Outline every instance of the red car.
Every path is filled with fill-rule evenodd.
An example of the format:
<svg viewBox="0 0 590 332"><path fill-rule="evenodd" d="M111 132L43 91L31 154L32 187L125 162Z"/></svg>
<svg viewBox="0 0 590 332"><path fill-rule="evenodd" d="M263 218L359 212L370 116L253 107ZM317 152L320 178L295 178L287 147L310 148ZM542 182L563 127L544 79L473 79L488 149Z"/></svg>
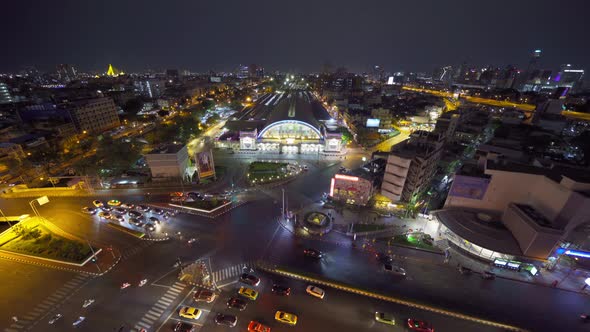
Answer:
<svg viewBox="0 0 590 332"><path fill-rule="evenodd" d="M430 324L426 322L413 319L407 319L407 324L410 329L414 331L425 332L434 332L434 329Z"/></svg>

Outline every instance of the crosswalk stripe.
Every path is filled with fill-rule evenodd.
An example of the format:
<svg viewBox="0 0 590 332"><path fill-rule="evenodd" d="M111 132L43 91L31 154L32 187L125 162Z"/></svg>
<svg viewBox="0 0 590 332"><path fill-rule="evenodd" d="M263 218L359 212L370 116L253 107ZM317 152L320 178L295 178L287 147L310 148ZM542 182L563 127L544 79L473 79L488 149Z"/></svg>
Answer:
<svg viewBox="0 0 590 332"><path fill-rule="evenodd" d="M138 322L137 325L138 325L142 328L148 329L152 326L149 324L145 323L142 321Z"/></svg>
<svg viewBox="0 0 590 332"><path fill-rule="evenodd" d="M53 293L60 295L64 295L64 296L68 294L69 293L63 290L58 290Z"/></svg>
<svg viewBox="0 0 590 332"><path fill-rule="evenodd" d="M146 324L150 324L149 325L153 324L154 321L153 320L148 318L145 316L141 319L141 323L142 322Z"/></svg>
<svg viewBox="0 0 590 332"><path fill-rule="evenodd" d="M184 289L184 285L182 286L173 285L172 288L172 289L176 289L180 291L182 291Z"/></svg>
<svg viewBox="0 0 590 332"><path fill-rule="evenodd" d="M174 301L161 299L157 302L161 303L160 302L167 305L169 305Z"/></svg>
<svg viewBox="0 0 590 332"><path fill-rule="evenodd" d="M32 312L39 313L44 312L45 310L39 307L39 305L31 311L34 311Z"/></svg>
<svg viewBox="0 0 590 332"><path fill-rule="evenodd" d="M168 306L158 303L157 303L153 306L161 308L165 310L167 307Z"/></svg>
<svg viewBox="0 0 590 332"><path fill-rule="evenodd" d="M10 328L7 328L3 330L6 332L18 332L18 330Z"/></svg>
<svg viewBox="0 0 590 332"><path fill-rule="evenodd" d="M169 295L176 296L181 293L181 291L175 290L170 290L168 291L164 294Z"/></svg>
<svg viewBox="0 0 590 332"><path fill-rule="evenodd" d="M152 309L148 311L148 314L160 315L162 312L161 310L152 308ZM160 310L158 311L155 310Z"/></svg>
<svg viewBox="0 0 590 332"><path fill-rule="evenodd" d="M145 317L152 318L150 319L156 320L160 317L159 316L152 314L145 314Z"/></svg>
<svg viewBox="0 0 590 332"><path fill-rule="evenodd" d="M167 300L174 301L176 297L171 295L165 294L166 295L162 296L162 298Z"/></svg>
<svg viewBox="0 0 590 332"><path fill-rule="evenodd" d="M26 319L29 320L33 320L39 315L26 315L22 317Z"/></svg>
<svg viewBox="0 0 590 332"><path fill-rule="evenodd" d="M23 325L22 325L14 323L14 324L11 325L11 328L21 329L25 326Z"/></svg>

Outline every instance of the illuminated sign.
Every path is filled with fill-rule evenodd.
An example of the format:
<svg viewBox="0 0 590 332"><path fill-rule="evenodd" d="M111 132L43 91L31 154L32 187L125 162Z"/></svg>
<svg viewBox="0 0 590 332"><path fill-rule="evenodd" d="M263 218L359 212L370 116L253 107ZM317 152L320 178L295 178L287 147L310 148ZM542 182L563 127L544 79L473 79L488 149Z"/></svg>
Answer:
<svg viewBox="0 0 590 332"><path fill-rule="evenodd" d="M590 258L590 252L586 251L572 250L573 249L558 248L556 251L556 253L560 255L563 254L570 256L580 257L585 258Z"/></svg>
<svg viewBox="0 0 590 332"><path fill-rule="evenodd" d="M330 197L333 197L334 190L335 180L333 177L331 180L330 193Z"/></svg>
<svg viewBox="0 0 590 332"><path fill-rule="evenodd" d="M366 122L366 127L369 128L378 128L380 125L380 119L372 119L368 118Z"/></svg>
<svg viewBox="0 0 590 332"><path fill-rule="evenodd" d="M359 178L357 177L344 175L340 174L336 174L335 177L335 179L338 179L351 181L355 181L355 182L359 180Z"/></svg>

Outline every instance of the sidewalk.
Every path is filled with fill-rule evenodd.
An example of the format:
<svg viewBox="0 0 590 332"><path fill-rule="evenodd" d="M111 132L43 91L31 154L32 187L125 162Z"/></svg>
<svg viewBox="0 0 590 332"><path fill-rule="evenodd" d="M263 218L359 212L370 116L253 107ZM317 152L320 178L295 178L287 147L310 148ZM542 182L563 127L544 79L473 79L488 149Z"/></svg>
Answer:
<svg viewBox="0 0 590 332"><path fill-rule="evenodd" d="M520 282L526 282L553 288L590 295L590 288L583 288L585 279L590 276L587 272L580 270L572 270L558 264L555 269L551 271L541 268L535 277L526 272L520 272L496 267L479 260L469 257L453 248L449 249L451 254L448 264L452 266L460 264L471 269L475 272L479 273L483 271L489 271L493 273L498 277L512 280ZM556 286L552 285L557 280Z"/></svg>

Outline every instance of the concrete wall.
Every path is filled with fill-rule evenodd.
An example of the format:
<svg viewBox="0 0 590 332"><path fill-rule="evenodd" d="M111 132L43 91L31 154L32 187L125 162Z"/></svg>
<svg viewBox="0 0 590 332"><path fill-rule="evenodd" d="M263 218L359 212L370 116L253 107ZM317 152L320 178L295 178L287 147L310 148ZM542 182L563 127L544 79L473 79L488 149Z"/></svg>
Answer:
<svg viewBox="0 0 590 332"><path fill-rule="evenodd" d="M502 216L502 220L505 226L510 230L517 241L523 253L527 250L533 241L536 236L536 230L532 226L525 221L514 206L510 206L512 207L507 208Z"/></svg>

